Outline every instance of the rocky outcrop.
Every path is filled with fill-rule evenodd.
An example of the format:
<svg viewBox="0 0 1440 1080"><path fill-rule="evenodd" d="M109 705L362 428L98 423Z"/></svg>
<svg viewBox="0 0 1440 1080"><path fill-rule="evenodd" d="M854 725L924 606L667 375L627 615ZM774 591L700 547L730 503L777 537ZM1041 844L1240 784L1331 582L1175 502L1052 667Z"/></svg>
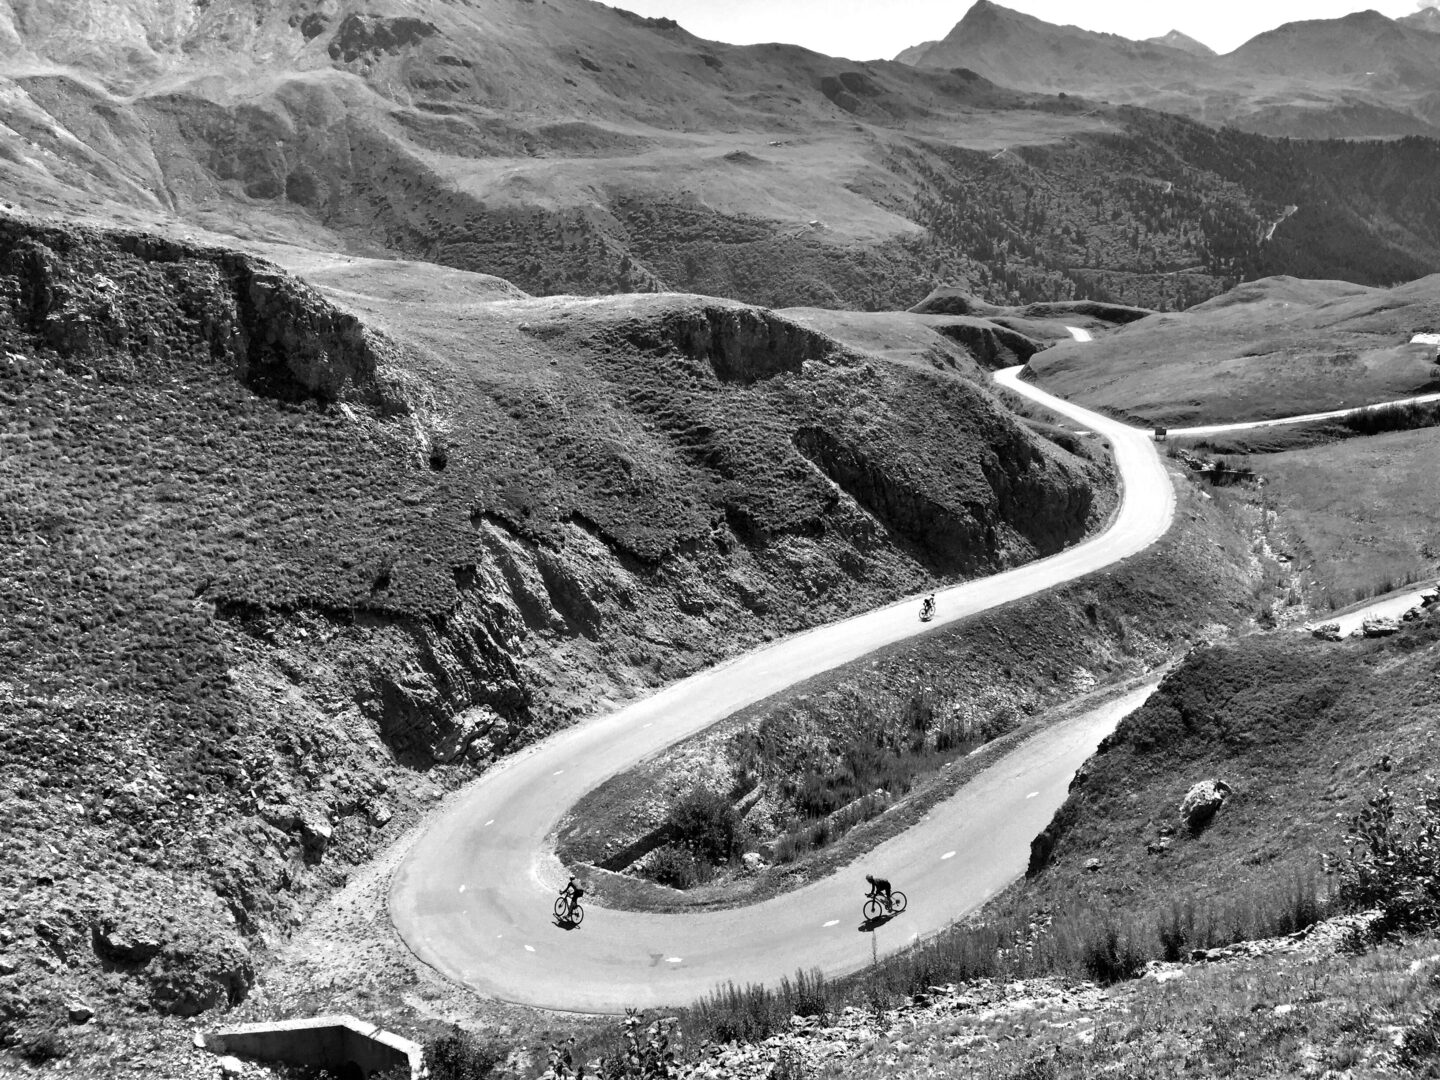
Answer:
<svg viewBox="0 0 1440 1080"><path fill-rule="evenodd" d="M708 362L721 382L751 383L785 373L798 373L806 360L825 361L839 349L834 340L762 308L712 303L668 311L653 319L628 321L620 325L617 331L637 347L647 350L675 349L689 357Z"/></svg>
<svg viewBox="0 0 1440 1080"><path fill-rule="evenodd" d="M938 332L962 345L978 362L988 368L997 369L1026 363L1036 353L1047 347L1046 343L1039 342L1023 334L995 323L981 320L941 324L935 327Z"/></svg>
<svg viewBox="0 0 1440 1080"><path fill-rule="evenodd" d="M886 527L920 551L927 563L943 571L971 571L988 562L995 547L995 526L978 507L952 507L944 505L928 493L903 481L857 448L847 444L823 427L804 427L794 435L794 446L862 507Z"/></svg>
<svg viewBox="0 0 1440 1080"><path fill-rule="evenodd" d="M1328 622L1311 627L1311 636L1320 640L1335 642L1343 640L1340 624L1336 622Z"/></svg>
<svg viewBox="0 0 1440 1080"><path fill-rule="evenodd" d="M1206 827L1229 797L1231 789L1225 782L1213 779L1207 779L1194 784L1183 798L1179 808L1182 819L1192 833L1198 833Z"/></svg>
<svg viewBox="0 0 1440 1080"><path fill-rule="evenodd" d="M1400 621L1394 618L1382 616L1372 616L1363 620L1361 630L1362 636L1366 638L1374 638L1387 637L1398 633L1400 628Z"/></svg>
<svg viewBox="0 0 1440 1080"><path fill-rule="evenodd" d="M356 319L278 268L238 252L185 245L158 236L38 225L0 214L0 344L31 353L37 346L74 371L89 371L105 379L130 382L188 359L203 357L230 366L256 392L284 400L356 401L392 413L406 410L405 395L382 375L389 347Z"/></svg>
<svg viewBox="0 0 1440 1080"><path fill-rule="evenodd" d="M371 14L351 14L342 21L328 47L328 53L332 59L347 64L364 58L377 59L383 54L398 55L402 50L438 33L438 29L433 23L413 17L388 17Z"/></svg>

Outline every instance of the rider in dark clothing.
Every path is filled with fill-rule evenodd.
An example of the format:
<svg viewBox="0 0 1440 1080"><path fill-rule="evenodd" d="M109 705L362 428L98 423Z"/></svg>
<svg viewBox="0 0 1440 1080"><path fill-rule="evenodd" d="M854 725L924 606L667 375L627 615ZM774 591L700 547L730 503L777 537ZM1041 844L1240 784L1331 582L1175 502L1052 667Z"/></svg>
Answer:
<svg viewBox="0 0 1440 1080"><path fill-rule="evenodd" d="M573 876L571 876L561 895L567 899L572 912L584 894L584 889L578 884Z"/></svg>
<svg viewBox="0 0 1440 1080"><path fill-rule="evenodd" d="M875 899L882 898L887 910L892 906L891 894L892 890L891 885L888 880L867 874L865 879L871 887L866 899Z"/></svg>

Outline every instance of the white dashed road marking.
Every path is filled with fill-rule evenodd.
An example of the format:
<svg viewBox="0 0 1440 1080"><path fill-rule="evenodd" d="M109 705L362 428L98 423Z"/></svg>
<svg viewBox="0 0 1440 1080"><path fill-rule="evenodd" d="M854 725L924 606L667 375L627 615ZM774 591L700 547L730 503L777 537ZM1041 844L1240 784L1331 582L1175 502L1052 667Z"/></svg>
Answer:
<svg viewBox="0 0 1440 1080"><path fill-rule="evenodd" d="M666 960L667 963L678 964L682 962L682 958L678 957L668 957Z"/></svg>
<svg viewBox="0 0 1440 1080"><path fill-rule="evenodd" d="M954 850L944 853L941 857L942 861L950 859L954 857L958 853Z"/></svg>
<svg viewBox="0 0 1440 1080"><path fill-rule="evenodd" d="M1037 797L1040 792L1036 791L1028 794L1026 797L1027 800Z"/></svg>
<svg viewBox="0 0 1440 1080"><path fill-rule="evenodd" d="M533 953L536 951L533 946L527 944L523 946L527 952Z"/></svg>
<svg viewBox="0 0 1440 1080"><path fill-rule="evenodd" d="M838 919L833 919L824 923L822 926L826 928L834 926L838 924L840 920Z"/></svg>
<svg viewBox="0 0 1440 1080"><path fill-rule="evenodd" d="M490 819L484 823L484 827L487 827L493 824L495 819Z"/></svg>

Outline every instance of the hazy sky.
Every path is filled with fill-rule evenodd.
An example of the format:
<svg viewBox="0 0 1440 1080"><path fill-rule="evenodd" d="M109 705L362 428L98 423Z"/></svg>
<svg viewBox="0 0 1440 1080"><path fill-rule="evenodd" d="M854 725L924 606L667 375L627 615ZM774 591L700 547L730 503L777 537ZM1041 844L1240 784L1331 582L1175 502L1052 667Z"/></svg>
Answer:
<svg viewBox="0 0 1440 1080"><path fill-rule="evenodd" d="M967 12L971 0L679 0L607 0L613 5L651 16L668 16L699 37L741 44L778 41L800 44L821 52L856 59L891 58L904 47L944 36ZM1437 0L1220 0L1183 4L1158 3L1153 0L996 0L1005 6L1057 24L1068 24L1138 39L1180 30L1220 52L1228 52L1256 34L1290 21L1337 17L1370 7L1394 18L1436 4Z"/></svg>

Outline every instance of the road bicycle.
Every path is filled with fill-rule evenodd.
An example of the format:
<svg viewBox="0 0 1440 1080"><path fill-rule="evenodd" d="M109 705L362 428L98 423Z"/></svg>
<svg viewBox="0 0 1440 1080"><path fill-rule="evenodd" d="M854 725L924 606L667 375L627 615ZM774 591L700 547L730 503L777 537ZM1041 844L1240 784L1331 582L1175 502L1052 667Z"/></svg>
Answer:
<svg viewBox="0 0 1440 1080"><path fill-rule="evenodd" d="M574 901L562 894L554 903L554 915L557 921L577 927L583 920L584 910L578 901Z"/></svg>
<svg viewBox="0 0 1440 1080"><path fill-rule="evenodd" d="M898 915L906 909L907 899L903 892L895 890L890 893L890 904L888 908L885 903L878 899L873 898L866 901L863 910L864 919L868 922L876 921L884 917Z"/></svg>

